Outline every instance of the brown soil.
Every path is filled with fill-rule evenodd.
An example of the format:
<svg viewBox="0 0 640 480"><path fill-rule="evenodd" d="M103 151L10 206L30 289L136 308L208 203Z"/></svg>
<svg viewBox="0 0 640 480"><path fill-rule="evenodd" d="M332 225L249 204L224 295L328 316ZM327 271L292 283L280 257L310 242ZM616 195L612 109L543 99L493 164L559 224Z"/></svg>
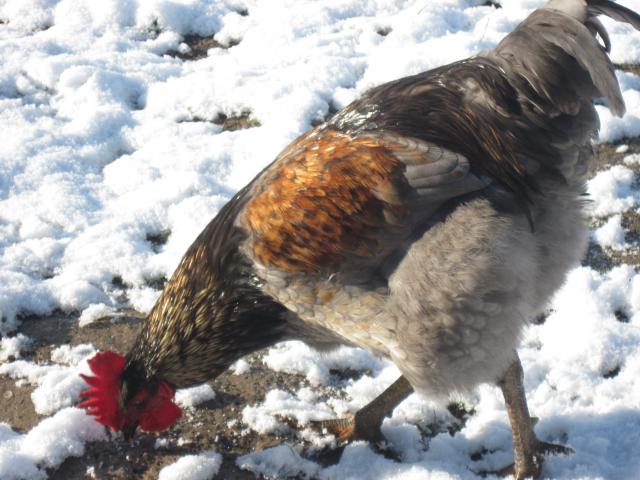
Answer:
<svg viewBox="0 0 640 480"><path fill-rule="evenodd" d="M208 50L216 48L227 49L239 44L240 40L233 40L226 44L219 43L213 36L208 36L204 37L196 35L186 35L183 42L189 46L189 51L183 53L175 50L171 50L167 52L167 55L179 58L186 61L193 61L208 57Z"/></svg>
<svg viewBox="0 0 640 480"><path fill-rule="evenodd" d="M261 126L261 122L256 118L252 116L252 112L247 109L243 110L243 111L229 115L222 113L218 113L216 117L211 119L195 116L185 119L179 121L182 122L207 122L212 123L221 127L222 131L233 131L257 127Z"/></svg>
<svg viewBox="0 0 640 480"><path fill-rule="evenodd" d="M32 388L25 386L17 386L16 381L5 376L0 376L0 411L3 413L0 417L1 421L8 423L15 430L23 433L29 430L38 422L33 403L30 396Z"/></svg>

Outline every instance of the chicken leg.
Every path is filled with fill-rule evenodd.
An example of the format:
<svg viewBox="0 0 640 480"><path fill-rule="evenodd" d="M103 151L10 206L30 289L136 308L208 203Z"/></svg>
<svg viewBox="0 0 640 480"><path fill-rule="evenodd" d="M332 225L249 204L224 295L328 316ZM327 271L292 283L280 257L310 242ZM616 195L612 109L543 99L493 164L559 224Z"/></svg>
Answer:
<svg viewBox="0 0 640 480"><path fill-rule="evenodd" d="M571 448L539 441L533 430L538 419L529 415L523 383L523 368L516 352L515 359L498 384L503 394L511 426L514 449L514 463L497 473L504 474L513 474L516 480L522 480L529 477L538 478L540 474L544 454L568 454L573 452Z"/></svg>
<svg viewBox="0 0 640 480"><path fill-rule="evenodd" d="M367 440L375 443L384 440L380 428L383 421L394 409L398 405L413 392L413 388L403 375L401 376L381 394L350 417L313 422L318 430L325 430L335 435L340 441Z"/></svg>

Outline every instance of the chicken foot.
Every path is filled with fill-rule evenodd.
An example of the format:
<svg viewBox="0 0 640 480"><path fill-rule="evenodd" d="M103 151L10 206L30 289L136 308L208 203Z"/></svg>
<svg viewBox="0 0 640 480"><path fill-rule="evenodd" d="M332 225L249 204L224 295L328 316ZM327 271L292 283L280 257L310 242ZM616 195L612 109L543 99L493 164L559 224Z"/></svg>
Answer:
<svg viewBox="0 0 640 480"><path fill-rule="evenodd" d="M377 443L384 439L380 429L382 423L385 417L392 413L395 407L413 392L413 388L403 375L381 394L350 417L313 422L313 426L319 430L325 430L334 435L341 441L366 440Z"/></svg>
<svg viewBox="0 0 640 480"><path fill-rule="evenodd" d="M522 480L530 477L539 478L544 455L551 454L570 454L574 451L568 447L540 441L532 430L539 419L530 416L524 391L522 366L516 353L516 358L498 384L503 393L512 431L515 463L496 473L503 475L514 475L515 480ZM350 417L312 422L315 428L334 434L339 441L366 440L376 443L384 439L380 429L382 422L413 390L406 378L402 376L381 394Z"/></svg>
<svg viewBox="0 0 640 480"><path fill-rule="evenodd" d="M521 480L532 477L538 478L541 470L544 454L570 454L574 451L567 447L540 441L536 436L533 429L538 419L529 415L523 383L523 369L517 353L515 360L510 366L498 384L503 394L509 419L511 425L514 448L514 463L498 472L502 475L514 474L515 480Z"/></svg>

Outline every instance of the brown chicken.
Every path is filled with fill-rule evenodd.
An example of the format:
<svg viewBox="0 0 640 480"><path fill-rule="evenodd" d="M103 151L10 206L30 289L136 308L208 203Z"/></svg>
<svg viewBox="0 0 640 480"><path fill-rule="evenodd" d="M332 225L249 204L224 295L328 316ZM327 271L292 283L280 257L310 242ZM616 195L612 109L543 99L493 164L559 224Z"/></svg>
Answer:
<svg viewBox="0 0 640 480"><path fill-rule="evenodd" d="M570 451L538 440L533 431L535 419L529 415L522 383L522 369L515 350L526 322L540 312L584 251L587 235L583 210L586 174L599 124L593 101L604 96L613 114L622 115L625 107L608 53L611 41L597 16L603 14L640 29L640 15L607 0L553 0L534 12L491 52L378 86L322 124L298 138L221 210L190 247L145 322L127 358L102 351L89 362L94 372L82 404L103 423L130 437L138 426L151 432L167 428L181 415L172 400L174 389L211 380L244 355L286 339L301 339L322 350L345 344L360 346L395 362L404 376L352 417L321 423L342 438L379 439L381 421L413 389L428 396L445 397L455 391L468 391L484 381L498 384L503 392L513 432L516 479L539 475L543 453Z"/></svg>

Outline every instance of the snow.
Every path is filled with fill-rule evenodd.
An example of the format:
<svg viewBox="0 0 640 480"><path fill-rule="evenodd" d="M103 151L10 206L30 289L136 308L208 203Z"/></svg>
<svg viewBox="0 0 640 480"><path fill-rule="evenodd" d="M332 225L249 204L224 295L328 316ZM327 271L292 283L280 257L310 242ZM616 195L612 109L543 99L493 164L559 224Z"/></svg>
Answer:
<svg viewBox="0 0 640 480"><path fill-rule="evenodd" d="M44 468L58 467L66 457L83 455L85 442L99 440L105 438L104 428L95 421L83 411L72 407L68 407L43 420L27 434L17 434L6 424L0 422L0 471L4 480L19 480L27 478L41 479L48 478Z"/></svg>
<svg viewBox="0 0 640 480"><path fill-rule="evenodd" d="M113 314L114 312L113 308L101 303L96 304L90 304L87 308L83 310L79 318L79 326L83 327L101 318L109 316Z"/></svg>
<svg viewBox="0 0 640 480"><path fill-rule="evenodd" d="M623 144L619 146L615 149L616 153L625 153L629 150L629 146L625 144Z"/></svg>
<svg viewBox="0 0 640 480"><path fill-rule="evenodd" d="M240 468L260 474L268 478L312 478L316 477L320 470L319 465L303 458L290 445L281 445L272 448L242 456L237 459L236 463Z"/></svg>
<svg viewBox="0 0 640 480"><path fill-rule="evenodd" d="M165 438L156 438L155 442L154 443L154 448L157 449L167 448L170 444L169 439Z"/></svg>
<svg viewBox="0 0 640 480"><path fill-rule="evenodd" d="M76 2L69 0L33 2L19 0L0 3L0 18L8 21L0 33L0 51L4 60L0 70L0 138L3 148L0 175L1 284L0 309L7 318L3 330L15 329L17 312L44 314L56 308L83 311L83 325L122 302L122 291L111 282L120 278L132 307L148 311L157 295L147 287L151 280L169 276L188 244L235 190L242 186L290 141L328 111L330 101L339 108L373 85L489 49L538 2L510 1L501 9L470 7L464 1L425 2L281 2L271 6L258 2L247 4L250 16L238 15L245 4L231 1L147 1ZM222 42L241 38L240 44L230 50L212 49L209 57L197 62L181 62L162 53L179 47L183 33L213 34ZM230 114L248 109L261 126L239 132L223 132L210 121L221 113ZM639 45L638 35L616 25L612 35L614 60L621 61ZM148 237L161 232L171 232L167 243L156 252ZM634 96L636 83L625 79L625 96ZM620 122L633 122L634 98L627 98L630 113ZM375 32L382 28L390 31L385 37ZM605 118L603 132L612 127Z"/></svg>
<svg viewBox="0 0 640 480"><path fill-rule="evenodd" d="M211 386L206 384L196 386L177 390L175 398L177 404L184 408L193 408L202 403L215 398L215 392Z"/></svg>
<svg viewBox="0 0 640 480"><path fill-rule="evenodd" d="M159 474L158 480L208 480L217 474L222 462L222 456L215 452L203 452L197 455L188 455L181 458L174 463L163 468Z"/></svg>
<svg viewBox="0 0 640 480"><path fill-rule="evenodd" d="M372 369L379 370L384 362L364 350L345 347L340 347L333 351L322 353L322 362L318 362L318 353L299 340L291 342L285 342L271 348L263 360L268 367L275 371L304 375L312 385L326 384L330 377L330 370L338 367L356 370Z"/></svg>
<svg viewBox="0 0 640 480"><path fill-rule="evenodd" d="M637 202L636 198L638 193L631 189L634 178L634 173L631 169L621 165L614 165L608 169L600 172L592 179L588 183L588 190L592 214L597 217L602 217L617 213L622 213L631 208L636 206Z"/></svg>
<svg viewBox="0 0 640 480"><path fill-rule="evenodd" d="M630 166L639 165L640 163L640 155L636 154L630 154L632 155L628 155L623 158L623 163L626 165Z"/></svg>
<svg viewBox="0 0 640 480"><path fill-rule="evenodd" d="M85 443L104 438L104 430L74 405L85 385L77 374L89 372L85 360L95 353L93 345L63 345L52 350L50 360L37 363L21 358L30 341L20 330L20 314L46 315L58 309L77 315L82 326L126 307L148 312L159 294L157 282L170 276L188 245L219 209L287 144L330 110L344 106L373 85L469 56L492 47L541 0L505 0L501 9L483 6L480 0L371 0L279 1L229 0L0 0L0 269L0 373L34 387L32 399L36 412L46 418L24 435L0 422L0 478L39 479L69 456L83 455ZM604 273L585 266L576 268L553 300L545 323L529 327L520 350L531 411L541 419L536 430L543 440L567 442L577 453L546 460L543 473L551 478L640 478L640 274L624 264ZM499 390L485 385L464 401L476 410L454 437L439 429L455 421L445 407L413 394L397 408L382 429L400 461L393 461L358 442L347 447L339 463L327 468L305 458L299 445L283 445L239 457L237 464L257 474L274 477L290 475L324 478L477 478L474 472L499 469L512 459L510 431ZM398 377L393 364L351 347L320 354L297 341L272 347L261 360L268 369L305 377L298 391L271 390L262 401L242 410L243 427L261 433L287 430L286 416L306 427L310 421L346 415L365 405ZM603 170L589 181L590 212L599 222L592 237L601 247L627 250L621 215L639 207L635 176L639 155L629 155L623 163ZM597 107L602 122L600 141L614 141L640 135L640 77L629 72L617 72L628 110L623 119L614 118L603 105ZM161 471L160 478L211 478L220 468L221 456L213 451L183 457ZM617 63L640 63L640 34L604 18L613 41L612 59ZM223 44L240 43L231 49L211 49L207 58L188 63L166 54L171 50L185 51L184 34L212 35ZM177 392L178 403L191 410L216 395L208 384ZM213 122L221 113L229 116L248 111L254 128L226 132ZM333 441L304 428L300 436L319 449ZM253 367L244 359L232 366L236 374L248 373ZM640 0L620 2L640 12ZM420 430L431 431L433 437L425 445ZM345 379L334 372L348 370L357 374ZM469 455L487 450L477 461Z"/></svg>
<svg viewBox="0 0 640 480"><path fill-rule="evenodd" d="M0 361L6 361L10 359L15 359L20 357L21 351L30 345L30 339L21 333L19 333L12 337L7 337L0 339Z"/></svg>
<svg viewBox="0 0 640 480"><path fill-rule="evenodd" d="M602 247L606 247L618 250L626 249L627 245L624 238L624 230L622 226L622 216L618 214L609 218L606 223L594 231L594 237L597 243Z"/></svg>
<svg viewBox="0 0 640 480"><path fill-rule="evenodd" d="M332 409L324 402L312 402L303 394L294 395L278 389L272 389L266 396L264 401L261 405L244 407L242 414L242 421L251 428L259 433L277 432L286 430L287 426L279 420L278 416L294 419L301 425L313 420L324 420L334 417Z"/></svg>
<svg viewBox="0 0 640 480"><path fill-rule="evenodd" d="M235 375L242 375L251 371L251 364L246 360L241 358L232 364L229 368Z"/></svg>

